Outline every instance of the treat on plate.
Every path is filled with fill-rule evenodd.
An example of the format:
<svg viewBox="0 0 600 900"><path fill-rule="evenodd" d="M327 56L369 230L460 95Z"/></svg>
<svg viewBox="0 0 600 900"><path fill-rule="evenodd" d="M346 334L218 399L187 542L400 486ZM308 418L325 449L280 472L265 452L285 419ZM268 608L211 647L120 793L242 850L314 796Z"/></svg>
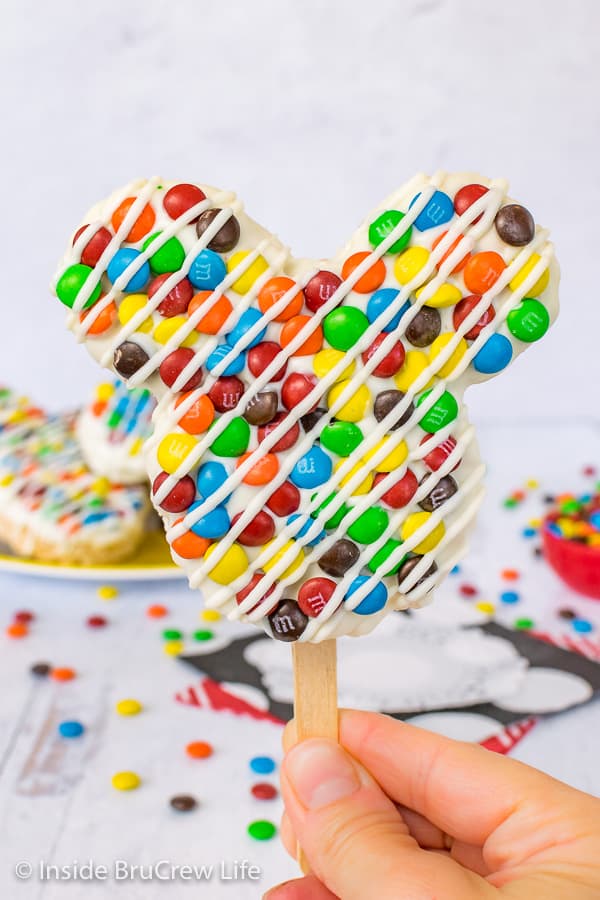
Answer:
<svg viewBox="0 0 600 900"><path fill-rule="evenodd" d="M556 498L555 505L545 517L542 528L542 538L545 558L560 577L573 589L589 597L600 599L600 490L579 496L572 494L562 494Z"/></svg>
<svg viewBox="0 0 600 900"><path fill-rule="evenodd" d="M501 372L527 346L542 337L557 314L558 267L546 229L536 225L530 210L508 197L506 182L471 174L417 175L374 210L340 253L330 260L296 259L279 239L248 217L236 196L205 185L149 179L128 184L91 209L72 237L52 287L68 311L68 325L99 362L124 378L130 388L149 388L159 401L145 455L155 505L163 518L173 555L211 606L260 625L278 640L311 642L370 631L389 611L425 604L431 592L463 554L482 494L483 467L463 399L466 387Z"/></svg>
<svg viewBox="0 0 600 900"><path fill-rule="evenodd" d="M118 485L92 474L85 465L75 433L75 415L48 415L36 408L22 409L18 421L0 431L0 539L16 553L22 556L65 564L94 564L115 562L126 558L134 552L143 539L145 521L148 511L147 493L143 488Z"/></svg>
<svg viewBox="0 0 600 900"><path fill-rule="evenodd" d="M138 484L147 482L147 475L142 452L144 444L152 430L152 413L155 407L155 400L146 388L128 389L119 378L111 382L105 382L97 386L92 401L82 409L77 420L77 434L85 461L94 473L122 484Z"/></svg>

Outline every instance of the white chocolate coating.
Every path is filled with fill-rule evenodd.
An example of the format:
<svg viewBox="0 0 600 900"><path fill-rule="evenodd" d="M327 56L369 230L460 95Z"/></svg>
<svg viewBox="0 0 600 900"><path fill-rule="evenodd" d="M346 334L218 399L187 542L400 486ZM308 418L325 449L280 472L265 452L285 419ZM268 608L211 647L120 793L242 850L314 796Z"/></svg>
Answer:
<svg viewBox="0 0 600 900"><path fill-rule="evenodd" d="M420 481L429 472L426 485L421 485L408 506L390 511L388 526L377 540L362 547L359 561L340 579L332 597L317 618L310 618L300 639L313 641L370 631L389 611L423 604L433 588L464 554L482 493L483 468L462 398L468 385L491 377L473 369L472 360L495 332L510 340L514 359L527 345L510 333L505 319L549 269L549 283L538 296L553 321L558 311L558 267L545 230L538 228L527 246L512 246L501 240L493 224L499 207L511 203L505 183L470 174L417 176L375 209L335 259L316 261L294 259L280 241L247 217L236 198L201 184L207 199L172 221L156 200L158 191L173 186L155 179L126 186L90 211L83 221L90 225L64 257L59 272L79 261L81 251L100 224L109 224L113 211L125 197L136 196L134 204L78 296L74 311L80 310L98 282L105 291L82 324L74 313L68 322L81 340L99 312L111 302L122 303L124 286L151 254L145 250L111 286L104 273L112 256L146 204L151 202L157 214L151 252L175 234L184 246L186 261L130 320L103 335L86 338L89 349L102 364L110 367L116 347L131 338L151 357L129 380L129 386L147 385L160 400L154 416L155 433L146 446L146 463L152 480L162 471L156 455L166 435L183 433L178 421L266 326L265 340L277 341L280 329L274 319L318 270L340 273L349 256L360 251L368 255L261 374L239 373L247 388L237 409L222 414L156 492L153 499L164 520L171 543L227 499L228 515L241 517L213 547L209 560L173 558L187 570L192 587L202 587L210 605L270 628L265 616L278 598L296 598L299 587L310 578L324 576L316 560L410 468ZM303 493L300 511L306 517L289 524L278 519L275 539L265 548L243 547L249 559L249 570L227 585L216 585L209 576L277 486L287 479L300 458L313 446L325 424L336 416L361 386L367 386L371 399L393 384L372 374L398 339L411 351L405 332L414 317L442 285L454 285L467 295L458 266L466 253L499 253L506 267L457 329L452 325L453 306L440 307L441 332L449 341L414 379L403 400L381 423L375 420L371 402L359 424L365 436L358 450L340 462L325 485ZM365 310L369 295L352 289L380 258L388 264L381 288L395 288L397 296L302 402L259 444L250 445L250 457L235 469L230 459L228 481L186 515L166 513L160 506L177 481L208 460L224 461L209 449L225 428L262 389L273 390L273 377L285 360L289 372L313 373L312 357L294 354L316 327L341 302ZM195 313L191 314L163 346L138 328L146 321L160 322L156 308L233 213L242 232L232 254L248 251ZM175 396L223 338L196 332L194 327L225 294L235 306L220 335L228 333L244 311L254 307L262 285L277 274L291 277L295 284L175 409ZM389 556L385 568L393 567L428 538L442 521L446 532L436 546L424 554L398 591L396 576L373 575L364 565L391 539L396 537L407 517L420 510L419 502L451 471L459 489ZM429 204L437 189L452 197L467 184L480 184L489 189L461 215L425 231L414 228L409 246L427 248L427 260L407 283L397 281L393 255L388 251ZM276 478L258 490L241 481L256 463L317 403L328 412L287 451L278 454L280 465ZM425 441L419 422L448 388L459 405L458 417ZM195 356L169 390L157 373L160 364L185 340L192 341ZM367 475L404 441L407 459L366 494L354 494ZM403 211L404 219L375 247L369 242L369 224L389 209ZM385 584L389 597L384 609L363 616L353 611L378 583ZM452 434L457 446L439 469L430 473L422 458ZM269 265L245 293L237 295L235 284L259 256ZM410 299L411 306L366 363L360 356ZM337 528L331 529L315 548L309 546L335 511L349 501L353 507ZM284 552L240 605L234 595L280 551ZM188 225L205 209L215 206L222 210L200 238ZM467 347L464 339L493 301L496 316ZM328 402L328 395L352 361L357 364L340 397ZM390 430L431 383L433 390L405 424ZM361 573L369 576L365 584L348 597L348 587ZM336 496L323 513L316 510L335 489ZM518 285L512 281L528 263L531 268ZM305 534L299 533L310 513L315 521ZM304 555L298 567L288 572L301 548ZM417 585L435 561L438 571ZM259 603L271 585L274 591ZM453 364L457 350L464 354Z"/></svg>

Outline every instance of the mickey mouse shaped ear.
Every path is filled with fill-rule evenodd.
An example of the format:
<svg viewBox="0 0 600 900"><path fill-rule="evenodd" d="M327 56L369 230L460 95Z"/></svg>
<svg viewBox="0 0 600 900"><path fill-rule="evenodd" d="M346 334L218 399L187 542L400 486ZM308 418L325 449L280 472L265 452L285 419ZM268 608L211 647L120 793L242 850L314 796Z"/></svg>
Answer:
<svg viewBox="0 0 600 900"><path fill-rule="evenodd" d="M213 607L258 624L276 639L309 641L370 631L389 611L422 604L463 553L482 494L483 468L462 399L467 386L501 372L519 352L543 336L557 312L558 269L548 236L525 207L508 198L506 183L469 174L417 175L379 206L335 258L328 261L294 259L277 238L249 218L235 197L204 185L150 179L128 185L89 211L63 259L53 289L70 311L67 323L97 359L137 388L149 388L159 401L145 455L156 507L163 518L174 557Z"/></svg>

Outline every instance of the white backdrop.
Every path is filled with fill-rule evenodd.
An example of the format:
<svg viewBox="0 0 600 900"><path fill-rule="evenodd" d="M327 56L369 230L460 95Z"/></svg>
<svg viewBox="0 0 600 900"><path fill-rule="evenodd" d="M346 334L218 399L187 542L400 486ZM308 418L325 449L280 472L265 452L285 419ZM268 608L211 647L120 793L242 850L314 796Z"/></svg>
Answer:
<svg viewBox="0 0 600 900"><path fill-rule="evenodd" d="M99 376L94 364L63 329L63 309L49 294L48 283L68 238L88 206L118 185L143 174L202 181L238 191L251 214L280 234L297 254L326 255L337 248L375 203L418 170L472 169L509 178L515 195L553 232L563 270L562 315L552 334L495 381L472 391L470 403L476 419L595 415L600 371L600 298L595 266L600 219L600 183L598 162L600 57L597 51L600 5L593 0L506 0L484 3L479 0L301 0L106 0L95 4L72 0L1 0L0 55L2 193L0 218L2 272L0 378L54 406L79 403Z"/></svg>

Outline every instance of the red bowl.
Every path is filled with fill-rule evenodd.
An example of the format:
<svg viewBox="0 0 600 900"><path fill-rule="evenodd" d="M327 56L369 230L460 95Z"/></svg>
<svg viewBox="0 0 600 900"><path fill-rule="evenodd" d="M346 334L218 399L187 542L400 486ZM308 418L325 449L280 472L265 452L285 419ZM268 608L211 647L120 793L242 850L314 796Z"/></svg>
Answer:
<svg viewBox="0 0 600 900"><path fill-rule="evenodd" d="M543 526L542 535L544 557L559 576L568 586L579 593L591 598L600 600L600 546L595 547L558 537Z"/></svg>

